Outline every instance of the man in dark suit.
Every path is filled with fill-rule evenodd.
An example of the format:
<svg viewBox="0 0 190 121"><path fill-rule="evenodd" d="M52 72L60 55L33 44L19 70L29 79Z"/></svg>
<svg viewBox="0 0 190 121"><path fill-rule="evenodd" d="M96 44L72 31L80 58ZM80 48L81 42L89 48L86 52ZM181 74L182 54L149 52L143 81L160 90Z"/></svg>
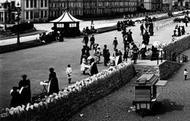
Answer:
<svg viewBox="0 0 190 121"><path fill-rule="evenodd" d="M85 42L85 46L88 46L88 40L89 42L88 34L85 34L84 38L83 39L84 44Z"/></svg>

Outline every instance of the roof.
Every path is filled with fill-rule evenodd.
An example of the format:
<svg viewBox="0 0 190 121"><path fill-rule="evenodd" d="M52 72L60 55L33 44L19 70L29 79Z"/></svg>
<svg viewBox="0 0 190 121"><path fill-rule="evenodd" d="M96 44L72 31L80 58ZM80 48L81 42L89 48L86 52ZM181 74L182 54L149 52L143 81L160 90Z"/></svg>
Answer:
<svg viewBox="0 0 190 121"><path fill-rule="evenodd" d="M165 85L169 82L166 80L159 80L156 84L156 86L167 86Z"/></svg>
<svg viewBox="0 0 190 121"><path fill-rule="evenodd" d="M60 17L50 22L54 23L58 23L71 22L78 22L81 20L74 18L76 17L74 17L67 11L65 11Z"/></svg>
<svg viewBox="0 0 190 121"><path fill-rule="evenodd" d="M146 86L144 85L149 86L154 85L158 80L158 76L157 76L153 74L145 74L141 75L136 81L135 84L141 86L139 85L143 85Z"/></svg>

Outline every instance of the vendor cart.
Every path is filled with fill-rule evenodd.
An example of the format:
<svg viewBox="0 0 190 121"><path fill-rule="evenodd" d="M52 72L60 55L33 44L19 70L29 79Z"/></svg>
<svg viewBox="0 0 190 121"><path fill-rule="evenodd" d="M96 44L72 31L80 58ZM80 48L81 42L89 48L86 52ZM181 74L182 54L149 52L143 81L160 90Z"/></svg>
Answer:
<svg viewBox="0 0 190 121"><path fill-rule="evenodd" d="M159 77L157 75L151 74L143 74L143 75L139 77L136 81L134 85L135 94L135 98L133 102L133 104L137 112L138 111L143 109L147 110L151 110L153 106L157 99L157 88L156 84L159 80Z"/></svg>

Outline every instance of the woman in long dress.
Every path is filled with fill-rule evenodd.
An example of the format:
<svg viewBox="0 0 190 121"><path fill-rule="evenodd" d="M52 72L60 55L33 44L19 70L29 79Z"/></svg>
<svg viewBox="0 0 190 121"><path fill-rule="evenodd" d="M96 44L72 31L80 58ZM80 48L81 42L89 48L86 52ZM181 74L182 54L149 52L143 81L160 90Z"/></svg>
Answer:
<svg viewBox="0 0 190 121"><path fill-rule="evenodd" d="M50 71L49 78L50 79L48 79L50 84L49 87L49 94L58 93L59 91L58 79L57 79L55 71L54 73L54 68L50 68L49 71Z"/></svg>
<svg viewBox="0 0 190 121"><path fill-rule="evenodd" d="M30 85L30 81L31 80L27 79L27 75L25 74L23 75L22 76L22 80L20 80L19 85L19 89L20 89L19 93L20 93L22 99L20 100L22 100L22 104L26 104L31 102L31 92Z"/></svg>
<svg viewBox="0 0 190 121"><path fill-rule="evenodd" d="M95 61L93 57L91 60L90 73L91 76L98 73L98 69Z"/></svg>

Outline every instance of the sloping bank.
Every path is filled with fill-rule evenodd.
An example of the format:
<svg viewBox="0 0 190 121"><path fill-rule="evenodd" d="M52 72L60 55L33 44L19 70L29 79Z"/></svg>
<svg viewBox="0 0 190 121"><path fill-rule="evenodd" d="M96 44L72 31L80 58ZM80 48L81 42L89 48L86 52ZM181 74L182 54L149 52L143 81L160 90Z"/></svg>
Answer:
<svg viewBox="0 0 190 121"><path fill-rule="evenodd" d="M59 120L64 121L76 112L86 105L87 105L103 97L122 86L129 82L135 75L136 74L134 66L131 64L126 63L122 63L119 65L114 67L110 67L110 68L101 72L96 75L92 76L88 78L75 83L75 84L69 86L64 89L57 94L54 94L47 97L41 100L41 102L32 104L32 105L23 106L19 106L15 108L7 109L6 110L4 114L1 114L1 116L0 120L3 121L61 121Z"/></svg>

